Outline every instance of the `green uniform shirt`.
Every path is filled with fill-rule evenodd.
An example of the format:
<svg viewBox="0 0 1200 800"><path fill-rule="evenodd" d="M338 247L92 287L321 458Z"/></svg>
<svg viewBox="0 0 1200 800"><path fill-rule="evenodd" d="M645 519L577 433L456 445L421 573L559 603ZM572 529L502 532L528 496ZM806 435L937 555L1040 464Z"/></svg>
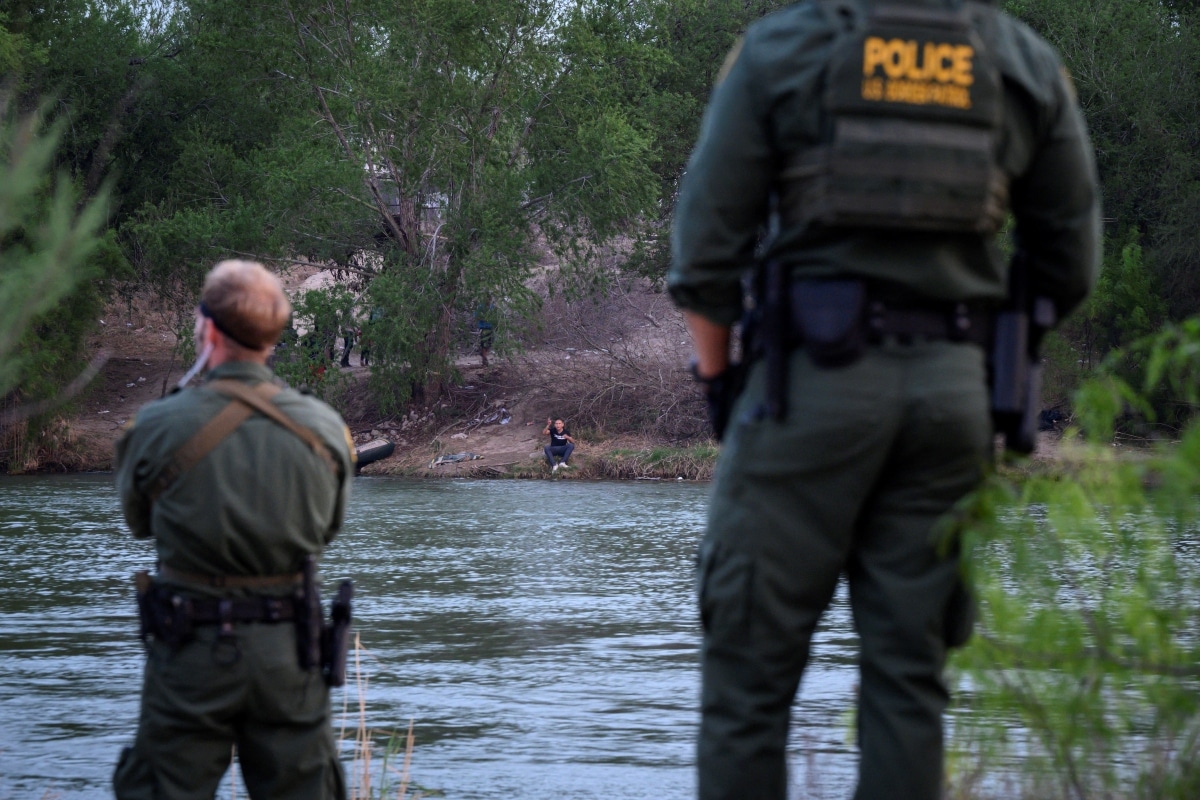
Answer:
<svg viewBox="0 0 1200 800"><path fill-rule="evenodd" d="M271 401L296 422L316 432L341 468L338 476L297 436L256 412L152 502L145 491L164 466L191 436L231 401L204 386L175 393L145 406L116 446L116 480L126 521L136 538L154 537L160 563L181 571L216 576L268 576L297 571L305 554L317 554L332 540L342 524L354 470L352 441L340 415L322 401L286 388ZM234 379L252 385L273 379L267 367L247 362L229 362L210 371L208 379Z"/></svg>
<svg viewBox="0 0 1200 800"><path fill-rule="evenodd" d="M723 79L713 91L697 144L680 187L673 228L673 263L667 281L677 304L721 324L733 324L742 312L741 274L755 261L756 247L769 218L769 203L784 161L822 142L828 123L822 102L826 65L839 32L816 2L801 2L770 15L750 27L741 45L730 54ZM1007 175L1018 241L1031 257L1032 290L1055 301L1062 316L1081 301L1098 276L1100 249L1099 194L1095 168L1082 117L1069 80L1054 51L1025 25L975 4L975 14L993 18L984 33L998 60L1005 88L1003 129L999 145L999 164ZM991 239L982 235L808 227L782 226L764 254L792 266L793 276L813 278L853 276L887 282L924 299L954 301L1001 299L1007 293L1007 266Z"/></svg>

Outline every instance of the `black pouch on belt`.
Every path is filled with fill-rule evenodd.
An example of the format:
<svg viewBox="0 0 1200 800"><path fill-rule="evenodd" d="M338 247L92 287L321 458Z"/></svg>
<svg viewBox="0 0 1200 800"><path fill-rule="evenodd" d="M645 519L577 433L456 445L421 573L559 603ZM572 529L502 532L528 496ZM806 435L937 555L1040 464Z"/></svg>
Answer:
<svg viewBox="0 0 1200 800"><path fill-rule="evenodd" d="M794 331L805 350L818 366L829 368L846 366L860 359L865 346L864 316L866 304L866 286L861 280L801 280L793 283L791 291L791 308Z"/></svg>
<svg viewBox="0 0 1200 800"><path fill-rule="evenodd" d="M192 601L177 594L168 587L154 584L148 573L143 571L135 574L141 638L144 643L151 636L175 649L192 640L194 633L194 618Z"/></svg>

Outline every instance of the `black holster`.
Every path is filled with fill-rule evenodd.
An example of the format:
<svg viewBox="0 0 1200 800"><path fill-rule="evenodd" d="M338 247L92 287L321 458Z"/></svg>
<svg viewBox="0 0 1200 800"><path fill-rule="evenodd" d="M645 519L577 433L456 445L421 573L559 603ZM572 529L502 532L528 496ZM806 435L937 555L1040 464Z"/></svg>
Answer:
<svg viewBox="0 0 1200 800"><path fill-rule="evenodd" d="M763 351L767 368L766 414L779 422L786 418L790 355L795 346L802 346L815 364L823 368L846 367L860 358L866 345L865 315L867 292L865 284L858 280L806 280L792 281L788 270L776 261L766 263L759 296L764 300L762 314Z"/></svg>
<svg viewBox="0 0 1200 800"><path fill-rule="evenodd" d="M340 687L346 683L347 663L352 616L353 583L349 580L343 580L339 586L337 594L331 605L331 624L323 631L322 644L322 668L327 684L332 687Z"/></svg>
<svg viewBox="0 0 1200 800"><path fill-rule="evenodd" d="M316 579L316 559L312 554L304 557L302 568L302 581L295 598L296 617L295 622L299 664L302 669L311 670L321 666L321 648L323 624L320 594Z"/></svg>
<svg viewBox="0 0 1200 800"><path fill-rule="evenodd" d="M1004 435L1006 450L1027 455L1035 449L1040 409L1041 382L1040 345L1042 337L1056 323L1056 310L1052 301L1043 297L1033 297L1029 283L1028 260L1023 252L1018 252L1010 267L1010 294L1007 306L996 315L992 347L989 357L989 378L993 424L996 432Z"/></svg>
<svg viewBox="0 0 1200 800"><path fill-rule="evenodd" d="M296 598L296 627L299 664L303 670L320 669L327 685L337 687L345 684L352 611L353 584L348 580L342 581L331 607L331 624L325 623L316 576L316 558L306 555L302 568L303 579Z"/></svg>

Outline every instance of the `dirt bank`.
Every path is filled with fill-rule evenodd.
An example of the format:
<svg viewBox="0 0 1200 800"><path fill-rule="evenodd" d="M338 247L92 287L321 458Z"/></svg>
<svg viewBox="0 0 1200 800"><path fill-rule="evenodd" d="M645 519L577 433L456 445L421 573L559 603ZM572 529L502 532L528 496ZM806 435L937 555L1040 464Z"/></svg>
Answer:
<svg viewBox="0 0 1200 800"><path fill-rule="evenodd" d="M685 371L689 349L682 321L665 294L644 282L616 283L604 299L574 303L547 293L540 319L504 330L486 368L472 349L469 319L464 319L455 379L444 397L388 417L376 411L366 388L370 368L360 366L356 351L344 371L348 388L337 403L359 445L382 436L397 446L392 457L365 467L363 473L432 476L549 477L541 452L546 417L563 417L579 441L573 461L577 468L554 473L556 480L582 477L675 478L705 477L710 473L713 449L704 436L703 406ZM145 297L113 304L99 320L88 348L107 359L91 386L45 431L22 464L9 463L10 472L111 470L113 445L138 408L170 391L185 371L170 318ZM328 279L314 268L294 270L284 282L293 293ZM12 432L0 449L15 450Z"/></svg>
<svg viewBox="0 0 1200 800"><path fill-rule="evenodd" d="M685 369L690 349L682 321L665 294L644 282L616 283L601 300L571 303L547 292L540 319L505 331L485 368L471 348L470 319L463 319L455 377L446 393L433 403L411 407L393 416L378 413L366 388L369 371L353 353L345 373L348 388L337 402L358 444L385 437L397 445L391 458L365 466L362 473L444 477L504 477L702 479L710 476L716 450L706 435L703 405ZM108 359L86 392L43 432L23 464L8 463L11 472L110 470L114 443L137 409L173 388L187 367L181 360L169 317L145 298L113 304L99 321L88 347ZM550 474L540 451L548 438L541 434L548 416L563 417L578 441L572 469ZM312 268L292 271L284 282L293 293L329 280L329 275ZM1056 458L1057 434L1042 435L1035 460ZM0 450L17 451L11 431Z"/></svg>

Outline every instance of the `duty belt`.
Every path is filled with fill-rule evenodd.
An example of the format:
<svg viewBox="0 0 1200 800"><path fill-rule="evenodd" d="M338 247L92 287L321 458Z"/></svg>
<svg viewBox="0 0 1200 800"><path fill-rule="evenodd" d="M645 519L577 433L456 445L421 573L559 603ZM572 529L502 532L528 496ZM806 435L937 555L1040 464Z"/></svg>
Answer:
<svg viewBox="0 0 1200 800"><path fill-rule="evenodd" d="M234 598L205 598L180 594L168 585L155 583L147 572L141 571L135 574L140 623L140 635L144 642L149 634L175 648L191 640L196 626L219 626L219 640L230 640L233 636L233 625L237 623L276 623L297 621L304 612L300 602L293 596L278 596L262 595ZM166 573L177 579L181 573L167 569Z"/></svg>
<svg viewBox="0 0 1200 800"><path fill-rule="evenodd" d="M905 345L917 340L967 342L988 348L992 335L992 315L984 309L966 303L944 302L919 297L889 296L887 291L858 278L793 279L789 269L774 259L765 262L758 275L760 310L756 328L750 337L752 357L764 356L766 363L766 399L763 411L776 421L786 419L790 352L802 347L816 367L830 369L847 367L862 357L867 346L893 339Z"/></svg>
<svg viewBox="0 0 1200 800"><path fill-rule="evenodd" d="M213 588L244 589L265 589L288 586L300 586L304 576L299 572L265 576L237 576L213 575L181 571L160 563L157 575L165 580Z"/></svg>
<svg viewBox="0 0 1200 800"><path fill-rule="evenodd" d="M969 342L986 347L990 342L993 315L989 312L959 304L942 308L891 308L880 302L870 302L866 311L865 328L869 340L878 342L889 336L905 342L915 339L938 340Z"/></svg>
<svg viewBox="0 0 1200 800"><path fill-rule="evenodd" d="M921 340L967 342L987 347L991 342L994 313L974 304L945 302L918 302L873 296L871 285L855 280L802 280L792 282L788 310L790 320L789 343L791 347L846 338L853 339L856 332L868 343L877 344L887 338L894 338L902 343Z"/></svg>
<svg viewBox="0 0 1200 800"><path fill-rule="evenodd" d="M296 615L295 603L292 597L280 597L258 596L259 597L222 599L210 598L187 598L182 601L189 609L193 625L211 625L231 623L250 623L254 622L275 623L295 620Z"/></svg>

